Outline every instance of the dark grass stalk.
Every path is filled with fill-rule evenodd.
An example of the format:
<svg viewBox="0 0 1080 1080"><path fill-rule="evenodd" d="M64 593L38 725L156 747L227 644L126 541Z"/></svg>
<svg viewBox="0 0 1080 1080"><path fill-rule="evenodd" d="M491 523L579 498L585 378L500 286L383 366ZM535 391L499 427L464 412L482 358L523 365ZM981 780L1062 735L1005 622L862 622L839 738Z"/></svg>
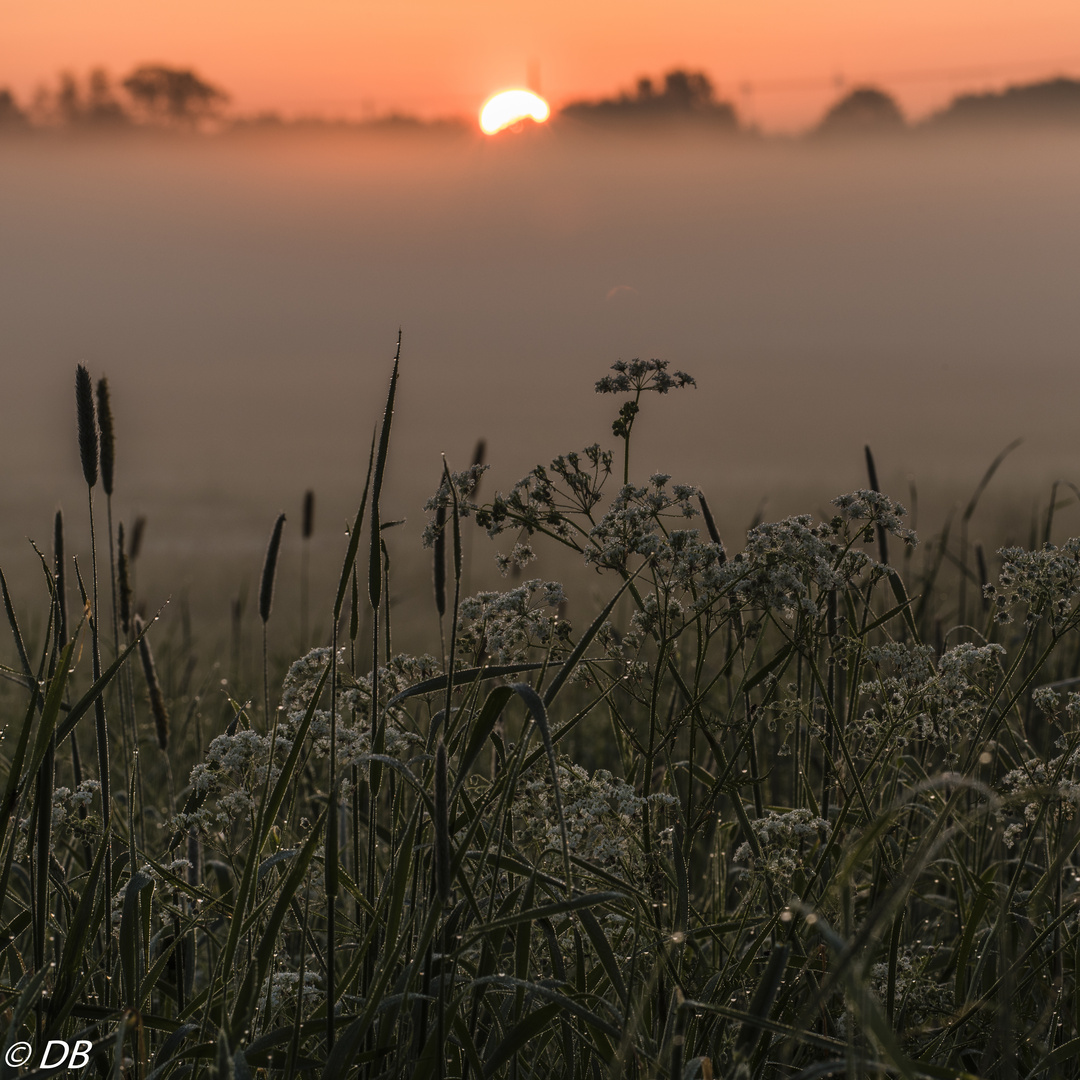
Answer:
<svg viewBox="0 0 1080 1080"><path fill-rule="evenodd" d="M311 540L314 526L315 498L312 489L305 492L303 506L301 559L300 598L300 651L302 655L308 650L309 632L309 577Z"/></svg>
<svg viewBox="0 0 1080 1080"><path fill-rule="evenodd" d="M118 527L118 549L117 568L120 626L125 636L130 633L132 612L132 590L129 572L129 558L124 545L124 529L122 521Z"/></svg>
<svg viewBox="0 0 1080 1080"><path fill-rule="evenodd" d="M52 850L51 829L52 807L55 778L55 761L56 739L55 728L51 735L46 753L38 772L35 796L36 810L36 858L34 864L34 956L35 970L40 971L45 967L45 952L49 902L49 864ZM45 654L42 658L42 671L46 666L45 655L49 656L48 667L55 670L56 650L47 644Z"/></svg>
<svg viewBox="0 0 1080 1080"><path fill-rule="evenodd" d="M445 632L443 622L446 610L446 506L441 502L436 510L435 517L436 534L433 544L433 578L435 602L439 623L440 644L442 653L442 662L445 667Z"/></svg>
<svg viewBox="0 0 1080 1080"><path fill-rule="evenodd" d="M464 586L467 593L471 592L471 586L473 571L473 553L472 532L467 537L463 537L464 549ZM474 469L479 469L485 462L487 447L486 439L480 437L475 446L471 464ZM473 490L472 497L475 499L482 483L482 473ZM520 572L519 568L515 568L515 574Z"/></svg>
<svg viewBox="0 0 1080 1080"><path fill-rule="evenodd" d="M371 745L373 754L380 754L384 747L384 725L379 700L379 659L380 655L379 618L383 584L383 555L381 531L380 502L392 423L400 360L401 334L399 330L396 352L372 476L368 573L368 597L372 612L372 690ZM374 901L375 879L375 822L381 777L381 765L373 760L369 769L369 858L367 887L369 904Z"/></svg>
<svg viewBox="0 0 1080 1080"><path fill-rule="evenodd" d="M68 619L65 552L63 516L62 511L57 509L54 520L54 567L57 613L57 636L62 644L66 644L68 633ZM82 769L77 739L74 730L70 736L71 761L73 782L76 790L82 782ZM87 813L85 806L80 805L80 817L85 820Z"/></svg>
<svg viewBox="0 0 1080 1080"><path fill-rule="evenodd" d="M260 583L259 600L259 612L263 630L262 637L264 706L264 717L268 732L271 727L268 684L268 623L272 609L276 571L283 528L287 517L282 512L275 521L265 556Z"/></svg>
<svg viewBox="0 0 1080 1080"><path fill-rule="evenodd" d="M327 954L326 961L326 1037L328 1054L333 1048L336 1031L335 1003L337 995L335 957L337 898L339 889L338 858L340 831L338 807L337 764L337 676L338 630L340 618L335 616L332 629L329 778L328 790L329 805L326 817L326 834L324 844L324 883L326 895Z"/></svg>
<svg viewBox="0 0 1080 1080"><path fill-rule="evenodd" d="M967 620L967 580L968 534L969 524L984 492L998 469L1009 454L1023 443L1023 439L1015 439L998 454L987 469L976 488L961 517L960 538L960 575L957 624L964 627Z"/></svg>
<svg viewBox="0 0 1080 1080"><path fill-rule="evenodd" d="M401 333L399 329L394 361L372 473L368 570L368 598L372 615L371 726L371 745L373 757L368 769L368 841L365 894L371 908L375 905L378 807L383 766L373 756L383 753L385 742L385 727L379 700L380 688L379 671L380 637L379 614L383 585L383 553L381 531L380 502L392 423L400 361ZM373 952L365 958L362 992L366 995L370 990L375 973L375 956ZM328 1036L332 1038L333 1010L328 1010Z"/></svg>
<svg viewBox="0 0 1080 1080"><path fill-rule="evenodd" d="M101 377L96 386L97 400L96 414L99 439L99 460L102 488L106 496L107 521L109 540L109 573L111 600L111 616L114 656L120 655L120 644L118 598L118 569L114 536L112 501L115 465L115 442L114 425L107 379ZM138 741L134 703L130 690L130 670L121 677L119 700L121 733L124 746L123 757L126 769L128 759L127 740L130 733L133 748L137 751ZM143 805L141 775L137 783L140 805ZM137 764L138 758L137 752L132 761Z"/></svg>
<svg viewBox="0 0 1080 1080"><path fill-rule="evenodd" d="M138 598L137 577L137 565L145 537L146 525L147 520L145 515L137 515L133 523L129 540L128 559L128 565L131 595L131 610L135 611L135 605Z"/></svg>
<svg viewBox="0 0 1080 1080"><path fill-rule="evenodd" d="M144 625L141 618L136 614L134 621L135 634L139 637L139 654L147 686L152 716L158 745L162 752L167 752L169 744L170 720L158 677L148 636L144 631Z"/></svg>
<svg viewBox="0 0 1080 1080"><path fill-rule="evenodd" d="M336 637L342 614L347 593L351 582L350 646L350 667L354 679L356 675L355 642L359 632L360 604L356 564L361 530L367 506L375 458L377 432L373 432L365 481L359 508L353 524L349 532L349 541L336 595L332 621L334 674L336 678ZM353 765L352 770L353 789L352 793L354 874L358 883L360 879L360 822L361 807L359 766ZM361 905L357 898L356 923L361 923ZM370 796L369 792L369 829L370 825Z"/></svg>
<svg viewBox="0 0 1080 1080"><path fill-rule="evenodd" d="M707 532L712 542L720 548L720 561L722 565L726 561L726 553L718 530L709 506L703 493L699 492L698 499Z"/></svg>
<svg viewBox="0 0 1080 1080"><path fill-rule="evenodd" d="M92 603L90 621L92 644L92 673L95 683L101 676L97 558L93 500L93 489L98 479L99 457L99 444L92 384L88 370L80 363L76 375L76 396L78 435L82 470L87 487L91 543L92 581ZM108 730L104 694L99 694L94 702L103 829L107 838L111 835L111 804ZM112 866L111 851L106 850L104 870L105 896L112 896ZM106 955L111 951L111 937L106 942Z"/></svg>
<svg viewBox="0 0 1080 1080"><path fill-rule="evenodd" d="M436 749L434 788L434 881L440 905L444 910L450 899L451 883L451 857L448 797L447 755L444 740L440 735ZM446 673L447 684L444 711L444 726L449 733L452 725L452 705L462 571L462 549L457 494L445 458L443 462L444 477L449 486L453 532L454 601L452 614L450 652ZM442 1080L445 1057L443 1046L445 1023L445 1005L442 976L447 950L445 921L441 929L440 952L440 990L438 995L437 1026L439 1047L437 1077ZM430 983L432 958L430 950L425 964ZM443 626L440 611L440 632Z"/></svg>
<svg viewBox="0 0 1080 1080"><path fill-rule="evenodd" d="M54 515L53 557L57 618L57 634L61 643L66 643L68 630L68 614L66 590L66 576L63 513L59 508Z"/></svg>
<svg viewBox="0 0 1080 1080"><path fill-rule="evenodd" d="M107 380L103 378L97 382L97 420L100 439L100 467L102 487L106 495L109 543L110 582L112 605L112 622L115 654L119 654L119 629L116 564L114 544L112 507L115 455L114 427Z"/></svg>

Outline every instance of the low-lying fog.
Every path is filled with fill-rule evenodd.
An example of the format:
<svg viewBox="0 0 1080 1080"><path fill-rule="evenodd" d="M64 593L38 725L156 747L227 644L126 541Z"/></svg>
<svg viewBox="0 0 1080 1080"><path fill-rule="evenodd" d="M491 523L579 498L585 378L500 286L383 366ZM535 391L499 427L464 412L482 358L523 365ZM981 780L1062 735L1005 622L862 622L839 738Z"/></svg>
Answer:
<svg viewBox="0 0 1080 1080"><path fill-rule="evenodd" d="M304 489L317 491L320 542L336 559L344 521L355 511L372 430L381 411L398 327L403 329L402 371L388 479L389 511L409 516L397 544L403 558L418 547L422 500L439 479L441 451L463 469L479 436L488 439L489 490L507 486L533 463L597 440L609 444L617 402L591 389L616 358L661 357L696 377L699 387L645 402L633 464L641 477L659 469L704 487L732 547L763 497L768 518L821 507L830 495L865 486L862 445L873 445L883 486L905 502L914 475L928 528L939 525L941 507L968 494L990 459L1014 437L1026 440L994 481L1027 511L1057 477L1079 482L1080 322L1080 135L1040 135L847 146L695 144L677 139L572 141L542 133L483 142L288 139L116 144L12 140L0 143L0 453L3 508L0 566L28 590L37 564L23 537L47 545L56 504L68 513L72 550L83 550L86 515L76 446L73 377L77 361L109 378L118 433L116 516L148 515L146 558L163 593L220 574L235 593L237 565L254 580L274 514L285 508L296 541ZM1064 510L1059 527L1080 530L1080 513Z"/></svg>

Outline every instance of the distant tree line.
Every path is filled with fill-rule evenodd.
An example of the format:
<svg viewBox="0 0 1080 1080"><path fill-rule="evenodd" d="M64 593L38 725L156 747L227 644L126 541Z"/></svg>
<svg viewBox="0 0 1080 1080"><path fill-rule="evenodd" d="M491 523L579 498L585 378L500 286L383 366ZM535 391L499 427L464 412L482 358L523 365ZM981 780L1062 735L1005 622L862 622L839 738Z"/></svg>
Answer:
<svg viewBox="0 0 1080 1080"><path fill-rule="evenodd" d="M816 138L835 139L897 135L906 131L1015 125L1032 126L1051 124L1080 125L1080 81L1062 77L988 93L959 95L945 108L915 125L909 123L893 96L874 86L856 86L833 104L809 134ZM710 128L734 134L747 132L732 103L718 99L713 84L705 74L678 69L668 72L659 85L647 78L639 79L635 88L611 98L574 102L562 109L561 118L599 126L651 125L678 121L708 124Z"/></svg>
<svg viewBox="0 0 1080 1080"><path fill-rule="evenodd" d="M215 117L230 97L223 90L207 82L192 70L145 63L116 82L104 68L94 68L83 80L69 72L62 73L53 87L41 86L27 104L20 106L9 89L0 88L0 128L56 127L105 130L148 125L192 130Z"/></svg>
<svg viewBox="0 0 1080 1080"><path fill-rule="evenodd" d="M149 127L193 131L216 125L240 130L309 129L450 133L468 130L467 126L454 120L427 122L399 113L359 123L317 117L287 122L274 113L226 119L221 111L230 95L190 69L145 63L117 81L99 67L82 78L63 72L53 86L41 86L29 101L20 104L10 90L0 86L0 132L42 128L106 131ZM959 95L945 108L914 125L907 120L895 99L879 87L858 85L831 106L808 134L821 140L887 136L919 130L1006 126L1080 125L1080 81L1061 77L995 92ZM607 98L576 101L565 106L556 117L568 125L651 130L689 125L714 133L731 135L755 133L741 121L733 104L718 97L714 84L704 72L673 68L656 81L642 76L632 89Z"/></svg>
<svg viewBox="0 0 1080 1080"><path fill-rule="evenodd" d="M949 105L915 125L908 123L895 100L881 89L868 86L854 88L830 108L813 133L822 137L839 137L894 134L906 130L930 130L989 129L1007 127L1080 126L1080 81L1062 77L1046 81L1007 88L998 92L970 93L956 96Z"/></svg>
<svg viewBox="0 0 1080 1080"><path fill-rule="evenodd" d="M711 127L734 133L739 127L735 109L730 103L716 99L713 84L705 73L675 69L665 74L661 84L656 84L648 77L640 77L633 92L621 94L615 98L574 102L564 107L559 115L572 120L606 124L619 123L654 124L683 120L708 123Z"/></svg>

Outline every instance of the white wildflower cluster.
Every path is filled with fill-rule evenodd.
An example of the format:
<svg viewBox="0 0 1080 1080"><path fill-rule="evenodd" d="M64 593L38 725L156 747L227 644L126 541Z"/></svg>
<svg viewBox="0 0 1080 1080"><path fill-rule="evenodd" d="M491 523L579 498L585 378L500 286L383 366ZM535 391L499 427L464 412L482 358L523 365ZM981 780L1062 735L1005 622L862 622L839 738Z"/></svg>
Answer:
<svg viewBox="0 0 1080 1080"><path fill-rule="evenodd" d="M1022 822L1013 822L1006 828L1004 839L1007 847L1011 847L1027 827L1035 823L1044 807L1059 814L1064 819L1074 818L1080 805L1080 747L1046 760L1037 757L1028 760L1002 777L998 787L1006 808L1014 808L1022 813ZM999 818L1004 819L1004 810L999 813Z"/></svg>
<svg viewBox="0 0 1080 1080"><path fill-rule="evenodd" d="M337 709L338 755L359 754L369 752L364 741L370 733L371 719L372 680L370 674L354 680L344 663L342 649L339 655ZM283 720L279 733L289 739L305 715L332 650L318 647L292 665L283 685L282 704ZM439 662L427 654L417 657L400 653L379 669L379 697L383 704L402 691L441 674ZM387 723L387 753L400 757L400 752L421 740L407 729L408 715L403 709L391 707L384 712ZM324 706L313 713L310 734L316 754L328 754L331 720L328 688L324 687Z"/></svg>
<svg viewBox="0 0 1080 1080"><path fill-rule="evenodd" d="M875 703L865 710L856 725L868 746L877 749L886 741L885 753L902 748L917 738L944 747L952 758L957 741L977 727L982 710L993 694L1005 649L999 644L975 645L967 642L950 648L935 663L933 646L891 642L867 649L867 659L878 671L878 680L861 683L860 693Z"/></svg>
<svg viewBox="0 0 1080 1080"><path fill-rule="evenodd" d="M68 832L84 841L101 835L101 820L99 814L92 812L92 806L100 790L100 783L95 780L84 780L73 790L65 786L57 786L53 792L51 819L51 828L54 845L61 833Z"/></svg>
<svg viewBox="0 0 1080 1080"><path fill-rule="evenodd" d="M571 521L571 515L588 515L602 498L602 489L611 471L613 456L611 451L602 450L597 443L581 451L558 456L547 468L538 465L514 485L509 494L497 493L491 504L475 511L476 522L493 537L509 529L523 529L528 536L538 532L554 536L574 545L573 536L576 531Z"/></svg>
<svg viewBox="0 0 1080 1080"><path fill-rule="evenodd" d="M696 386L695 380L683 371L668 372L669 361L654 359L645 360L634 359L630 361L617 361L610 367L616 374L603 377L595 385L596 393L639 393L645 391L652 391L663 394L674 388Z"/></svg>
<svg viewBox="0 0 1080 1080"><path fill-rule="evenodd" d="M952 986L937 982L929 967L936 951L930 946L909 946L902 947L897 954L894 980L894 1003L897 1017L901 1017L904 1028L918 1028L939 1017L953 1015ZM873 964L870 971L869 989L882 1005L888 1000L889 966L886 962Z"/></svg>
<svg viewBox="0 0 1080 1080"><path fill-rule="evenodd" d="M1013 607L1022 603L1027 609L1025 623L1032 625L1044 618L1055 632L1062 630L1075 613L1072 602L1080 592L1080 538L1069 538L1061 547L1050 544L1035 552L1016 547L1000 549L999 554L1003 561L998 585L986 585L985 594L995 602L997 622L1011 622Z"/></svg>
<svg viewBox="0 0 1080 1080"><path fill-rule="evenodd" d="M471 500L478 486L482 475L490 467L482 464L475 464L463 472L451 474L450 481L444 476L438 490L425 504L424 510L436 513L436 517L430 520L423 533L423 543L425 547L433 546L436 538L445 526L446 512L454 506L453 493L456 497L458 517L466 518L476 513L479 508L477 504Z"/></svg>
<svg viewBox="0 0 1080 1080"><path fill-rule="evenodd" d="M463 651L478 656L486 655L499 664L522 661L533 648L560 650L568 641L571 630L570 623L558 617L558 609L566 600L561 583L532 579L507 592L483 592L461 602L459 611L461 623L458 640Z"/></svg>
<svg viewBox="0 0 1080 1080"><path fill-rule="evenodd" d="M727 590L728 578L723 571L726 556L723 547L718 543L703 541L697 529L671 530L654 560L657 576L666 588L679 590L692 595L694 610L703 611Z"/></svg>
<svg viewBox="0 0 1080 1080"><path fill-rule="evenodd" d="M844 589L864 572L883 573L884 569L861 550L852 547L843 520L838 518L815 525L810 515L800 515L775 523L764 523L749 530L745 549L725 565L733 597L747 606L774 611L792 618L800 613L812 619L820 615L827 591Z"/></svg>
<svg viewBox="0 0 1080 1080"><path fill-rule="evenodd" d="M655 593L650 593L643 597L641 608L632 615L631 620L632 629L637 635L644 636L655 634L662 637L670 636L681 623L684 615L684 608L678 599L666 593L659 596Z"/></svg>
<svg viewBox="0 0 1080 1080"><path fill-rule="evenodd" d="M206 751L205 760L191 768L190 779L192 789L202 802L196 811L178 814L167 825L171 828L194 828L205 835L251 817L257 809L256 791L268 778L272 784L280 773L279 764L270 762L270 736L260 734L250 729L241 729L231 734L225 733L215 738ZM278 746L287 750L286 741L279 737Z"/></svg>
<svg viewBox="0 0 1080 1080"><path fill-rule="evenodd" d="M591 530L590 537L594 546L585 551L585 563L608 568L625 569L634 555L651 559L664 554L670 560L672 556L662 523L665 517L691 518L699 512L690 503L698 491L691 486L678 484L667 490L670 475L659 473L652 476L648 486L623 485L613 501L610 509Z"/></svg>
<svg viewBox="0 0 1080 1080"><path fill-rule="evenodd" d="M1060 695L1050 686L1041 686L1032 691L1031 698L1033 704L1044 717L1052 717L1056 714L1060 701Z"/></svg>
<svg viewBox="0 0 1080 1080"><path fill-rule="evenodd" d="M794 875L805 867L807 860L820 843L827 840L831 832L831 826L806 808L781 813L769 810L764 817L753 820L750 824L761 852L760 856L755 853L750 843L745 842L734 852L733 860L747 867L745 874L753 882L769 881L785 890L790 888Z"/></svg>
<svg viewBox="0 0 1080 1080"><path fill-rule="evenodd" d="M914 547L917 543L917 537L914 531L905 527L901 519L907 514L906 508L902 504L893 502L888 496L874 490L860 490L836 498L832 501L846 520L864 521L871 525L879 527L903 540L907 544Z"/></svg>
<svg viewBox="0 0 1080 1080"><path fill-rule="evenodd" d="M507 576L511 570L520 570L538 557L529 544L518 542L514 547L509 555L497 554L495 560L502 576Z"/></svg>
<svg viewBox="0 0 1080 1080"><path fill-rule="evenodd" d="M302 998L301 1011L316 1007L325 1000L325 994L321 987L321 978L317 971L305 970L302 990L300 972L279 971L264 980L259 1002L269 1002L270 1009L275 1012L283 1008L296 1009L298 998Z"/></svg>
<svg viewBox="0 0 1080 1080"><path fill-rule="evenodd" d="M586 686L592 685L596 680L596 665L601 664L609 676L623 681L624 686L630 688L648 676L648 662L639 658L642 641L641 635L634 629L620 636L610 622L606 621L598 630L593 640L594 645L600 650L600 655L592 654L584 658L569 675L570 681Z"/></svg>
<svg viewBox="0 0 1080 1080"><path fill-rule="evenodd" d="M165 864L160 870L144 862L134 874L129 876L112 897L111 908L111 922L115 925L121 921L124 903L132 883L137 879L140 888L146 886L149 882L164 885L171 889L173 885L169 876L178 876L186 873L191 864L187 858L177 858Z"/></svg>
<svg viewBox="0 0 1080 1080"><path fill-rule="evenodd" d="M768 731L781 731L784 740L777 749L777 755L785 757L790 755L791 751L789 741L799 726L812 726L813 722L810 712L810 703L799 696L789 696L764 706ZM792 685L788 690L797 691L796 687Z"/></svg>
<svg viewBox="0 0 1080 1080"><path fill-rule="evenodd" d="M642 833L646 800L628 784L602 769L590 775L586 769L564 756L559 759L557 769L559 790L571 854L632 882L644 872ZM540 760L523 779L514 795L515 837L522 844L533 844L542 849L561 850L562 840L549 766L546 760ZM675 797L662 793L649 796L650 805L659 809L676 804ZM658 835L663 827L662 814L658 813L649 818Z"/></svg>
<svg viewBox="0 0 1080 1080"><path fill-rule="evenodd" d="M177 814L169 823L170 828L192 828L205 836L250 817L257 809L264 784L276 782L331 657L331 649L322 647L313 649L291 665L283 684L281 708L276 732L263 733L244 728L217 736L207 749L204 761L194 766L190 775L191 787L202 803L195 811ZM338 656L337 729L337 762L342 769L371 752L371 677L353 679L345 665L342 649ZM400 654L379 670L380 700L384 702L402 690L439 673L439 665L431 656L413 657ZM407 761L423 739L408 729L408 713L397 707L385 710L385 754ZM329 678L306 735L316 756L329 755L331 721Z"/></svg>

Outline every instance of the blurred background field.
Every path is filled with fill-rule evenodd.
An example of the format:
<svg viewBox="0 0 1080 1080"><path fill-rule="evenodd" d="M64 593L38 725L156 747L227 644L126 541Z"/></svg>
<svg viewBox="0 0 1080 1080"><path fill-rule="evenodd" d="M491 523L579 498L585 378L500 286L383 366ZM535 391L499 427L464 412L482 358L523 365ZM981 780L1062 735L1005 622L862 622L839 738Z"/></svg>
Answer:
<svg viewBox="0 0 1080 1080"><path fill-rule="evenodd" d="M1027 540L1031 512L1056 479L1075 479L1080 456L1073 419L1080 375L1075 361L1080 220L1075 213L1080 140L1068 130L842 142L701 140L684 134L568 136L541 130L505 139L313 136L152 139L11 139L0 142L0 239L6 283L0 298L0 458L4 466L0 561L20 605L41 589L27 535L45 546L57 504L67 511L73 546L86 522L72 422L72 373L78 361L111 381L118 436L116 516L148 518L138 584L147 603L184 597L199 628L223 631L242 588L254 589L269 528L280 509L290 514L284 558L298 566L300 507L305 489L318 495L312 551L313 597L326 597L357 502L397 329L404 329L403 363L386 510L407 523L394 531L395 598L405 612L429 607L429 570L419 545L423 501L436 484L444 451L453 468L466 467L479 437L488 440L486 490L506 489L533 464L602 437L612 419L591 386L616 358L662 357L697 377L698 390L657 404L636 435L641 470L662 470L706 490L728 547L737 549L750 520L820 510L831 496L864 484L863 443L873 444L883 489L906 503L916 481L919 531L929 537L1011 439L1025 441L1001 468L972 528L988 545ZM295 606L298 571L283 571L281 604ZM487 546L476 538L475 573L491 565ZM1062 508L1056 536L1080 527Z"/></svg>

